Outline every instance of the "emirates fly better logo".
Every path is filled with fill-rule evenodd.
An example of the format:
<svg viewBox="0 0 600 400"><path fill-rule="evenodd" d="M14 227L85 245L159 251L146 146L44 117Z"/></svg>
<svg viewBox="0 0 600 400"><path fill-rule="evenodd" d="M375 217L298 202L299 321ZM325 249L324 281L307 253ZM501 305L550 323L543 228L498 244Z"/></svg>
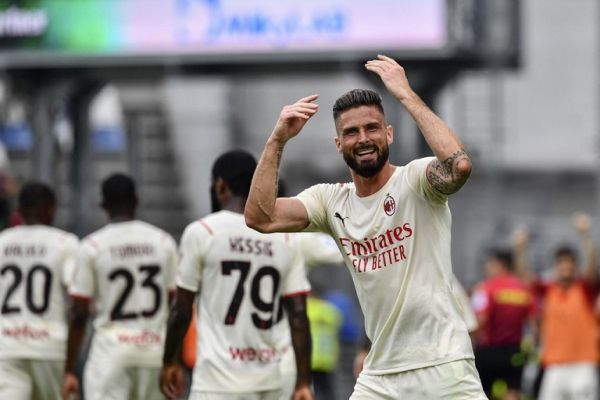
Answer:
<svg viewBox="0 0 600 400"><path fill-rule="evenodd" d="M385 213L389 216L393 215L395 212L396 208L396 204L394 198L390 196L388 192L384 201L383 206Z"/></svg>

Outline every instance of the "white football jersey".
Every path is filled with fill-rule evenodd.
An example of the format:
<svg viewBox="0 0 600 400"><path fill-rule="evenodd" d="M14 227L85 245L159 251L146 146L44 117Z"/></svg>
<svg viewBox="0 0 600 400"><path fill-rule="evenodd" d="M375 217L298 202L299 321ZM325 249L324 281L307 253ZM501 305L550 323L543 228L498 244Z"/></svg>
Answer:
<svg viewBox="0 0 600 400"><path fill-rule="evenodd" d="M299 232L292 234L292 245L296 246L302 258L306 268L322 265L342 264L344 261L335 241L330 235L319 232ZM286 382L284 386L288 388L286 394L295 387L296 375L296 367L291 340L291 335L288 322L286 318L276 325L280 331L277 335L279 342L280 353L282 353L282 360L280 366L282 376L291 382Z"/></svg>
<svg viewBox="0 0 600 400"><path fill-rule="evenodd" d="M297 246L304 260L305 266L310 267L329 264L342 264L344 261L342 255L337 247L336 242L330 235L317 232L299 232L293 234L294 245Z"/></svg>
<svg viewBox="0 0 600 400"><path fill-rule="evenodd" d="M89 358L102 357L126 366L156 367L161 366L168 312L169 291L174 290L174 279L177 261L177 251L175 242L171 236L162 230L142 221L135 220L109 224L82 240L73 281L69 291L72 296L94 299L95 309L94 326L95 330Z"/></svg>
<svg viewBox="0 0 600 400"><path fill-rule="evenodd" d="M433 158L424 158L396 168L390 179L378 192L366 197L358 197L353 184L322 184L311 187L298 195L308 212L310 224L307 229L326 232L334 237L352 277L365 320L365 328L372 345L364 366L364 373L378 375L416 369L465 358L473 358L471 343L459 304L452 291L452 274L450 252L451 216L446 197L432 188L426 177L426 167Z"/></svg>
<svg viewBox="0 0 600 400"><path fill-rule="evenodd" d="M280 355L277 336L281 330L275 328L284 315L279 298L308 292L310 288L299 253L289 243L289 234L262 234L247 227L242 214L221 210L187 226L181 241L181 260L177 276L177 285L184 289L199 293L198 306L198 353L192 381L192 391L231 392L251 392L276 389L281 386L279 367Z"/></svg>
<svg viewBox="0 0 600 400"><path fill-rule="evenodd" d="M0 233L0 358L19 358L49 360L64 360L66 352L67 326L66 316L67 312L66 291L72 277L79 240L76 236L56 228L43 225L24 225L7 229Z"/></svg>

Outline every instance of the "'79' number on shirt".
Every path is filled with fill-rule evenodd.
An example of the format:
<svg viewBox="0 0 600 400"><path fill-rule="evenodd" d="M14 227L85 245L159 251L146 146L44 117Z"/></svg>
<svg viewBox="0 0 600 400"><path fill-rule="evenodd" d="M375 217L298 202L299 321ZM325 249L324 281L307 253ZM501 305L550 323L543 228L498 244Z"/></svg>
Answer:
<svg viewBox="0 0 600 400"><path fill-rule="evenodd" d="M270 313L271 317L264 319L257 313L253 312L251 316L253 324L259 329L263 330L270 329L274 322L278 322L283 316L282 309L280 306L277 316L273 315L275 308L276 300L275 296L278 291L280 280L280 274L273 266L263 266L258 269L252 278L250 293L250 298L255 308L265 313ZM236 321L245 293L245 289L244 284L249 275L251 263L239 261L224 261L222 264L222 274L227 276L232 275L232 271L239 271L239 279L224 321L225 325L234 325ZM269 300L261 299L260 292L261 284L265 278L272 280L272 293Z"/></svg>

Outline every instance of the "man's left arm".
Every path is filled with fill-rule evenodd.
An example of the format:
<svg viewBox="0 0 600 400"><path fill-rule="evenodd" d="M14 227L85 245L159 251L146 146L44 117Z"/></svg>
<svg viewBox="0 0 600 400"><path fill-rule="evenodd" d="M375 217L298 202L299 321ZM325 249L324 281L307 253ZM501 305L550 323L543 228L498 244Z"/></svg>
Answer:
<svg viewBox="0 0 600 400"><path fill-rule="evenodd" d="M366 62L366 69L379 75L387 89L402 105L411 115L436 158L427 167L427 179L434 188L442 194L449 195L458 191L466 182L471 172L472 166L471 161L461 142L449 126L430 109L411 88L403 68L395 60L379 54L377 59Z"/></svg>

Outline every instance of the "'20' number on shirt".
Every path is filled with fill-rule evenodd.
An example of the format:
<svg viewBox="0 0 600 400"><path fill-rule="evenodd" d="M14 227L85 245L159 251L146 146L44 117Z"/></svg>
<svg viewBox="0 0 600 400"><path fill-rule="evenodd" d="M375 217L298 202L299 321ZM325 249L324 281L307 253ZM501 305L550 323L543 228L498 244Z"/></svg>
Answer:
<svg viewBox="0 0 600 400"><path fill-rule="evenodd" d="M265 330L271 328L274 322L278 322L283 316L281 306L276 317L273 315L280 281L280 274L273 266L263 266L258 269L252 278L250 292L250 296L252 303L256 309L262 312L271 314L271 318L263 319L258 313L254 312L251 315L253 324L259 329ZM222 274L227 276L232 274L233 271L239 271L239 279L230 304L225 317L224 325L234 325L236 321L245 293L245 288L244 284L248 277L250 270L251 263L239 261L224 261L222 264ZM261 284L266 279L272 280L272 293L269 300L261 299Z"/></svg>
<svg viewBox="0 0 600 400"><path fill-rule="evenodd" d="M47 311L49 304L50 291L53 277L52 272L49 268L43 265L35 265L27 272L24 280L23 270L14 264L9 264L0 269L0 278L12 279L8 285L2 303L0 310L1 315L17 313L21 312L21 307L16 299L13 298L19 286L23 283L25 286L25 305L30 312L34 314L42 314ZM41 287L41 298L34 293L34 287ZM41 286L35 286L36 281L41 282Z"/></svg>

